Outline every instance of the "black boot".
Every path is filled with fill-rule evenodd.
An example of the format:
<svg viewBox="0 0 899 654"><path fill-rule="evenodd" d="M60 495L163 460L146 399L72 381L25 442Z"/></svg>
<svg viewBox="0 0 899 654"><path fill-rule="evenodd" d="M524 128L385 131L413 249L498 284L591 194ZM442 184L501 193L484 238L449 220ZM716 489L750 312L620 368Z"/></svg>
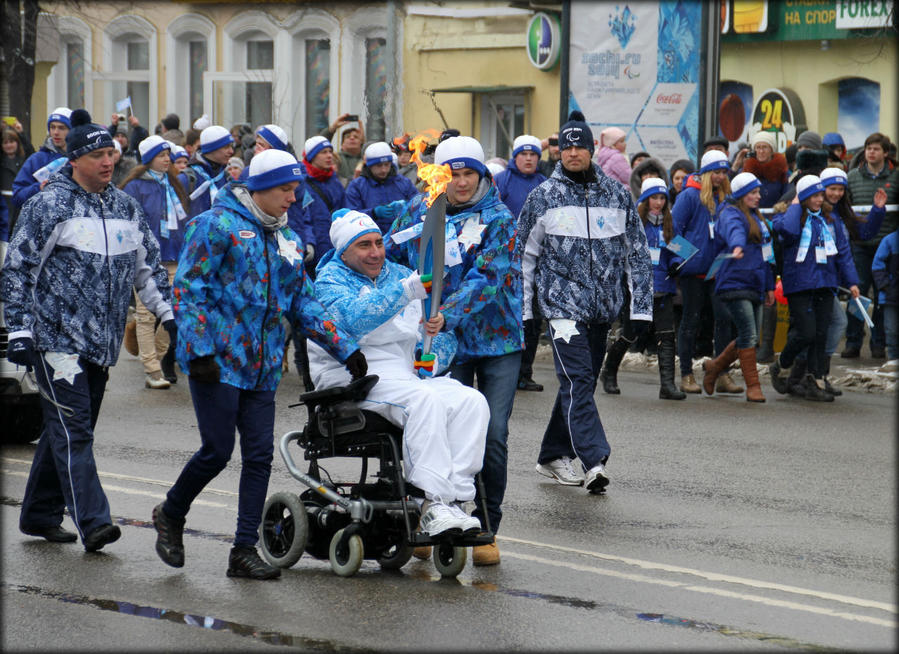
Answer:
<svg viewBox="0 0 899 654"><path fill-rule="evenodd" d="M160 362L163 378L171 384L177 383L177 377L175 367L175 347L170 346Z"/></svg>
<svg viewBox="0 0 899 654"><path fill-rule="evenodd" d="M828 377L830 372L830 360L828 359L825 364L824 379L825 390L829 393L835 397L840 396L844 393L838 388L833 386L830 381Z"/></svg>
<svg viewBox="0 0 899 654"><path fill-rule="evenodd" d="M604 391L608 394L620 394L620 390L617 384L617 374L621 360L632 343L621 336L608 347L600 376Z"/></svg>
<svg viewBox="0 0 899 654"><path fill-rule="evenodd" d="M805 389L806 393L804 397L808 400L823 402L834 402L834 396L829 393L824 389L823 384L819 386L816 379L811 373L807 373L805 380Z"/></svg>
<svg viewBox="0 0 899 654"><path fill-rule="evenodd" d="M759 347L757 351L757 363L772 363L774 358L773 343L776 331L777 317L777 307L776 304L770 307L765 306L762 310L762 317L760 341Z"/></svg>
<svg viewBox="0 0 899 654"><path fill-rule="evenodd" d="M259 580L266 580L280 577L281 573L280 568L274 567L262 560L254 547L236 545L230 550L229 561L229 566L226 573L228 577L241 577Z"/></svg>
<svg viewBox="0 0 899 654"><path fill-rule="evenodd" d="M660 383L659 398L663 399L682 400L686 398L686 393L678 389L675 383L675 336L673 332L666 332L657 335L658 367L659 365Z"/></svg>
<svg viewBox="0 0 899 654"><path fill-rule="evenodd" d="M807 359L796 358L794 362L788 378L788 393L793 396L802 398L806 396L806 385Z"/></svg>

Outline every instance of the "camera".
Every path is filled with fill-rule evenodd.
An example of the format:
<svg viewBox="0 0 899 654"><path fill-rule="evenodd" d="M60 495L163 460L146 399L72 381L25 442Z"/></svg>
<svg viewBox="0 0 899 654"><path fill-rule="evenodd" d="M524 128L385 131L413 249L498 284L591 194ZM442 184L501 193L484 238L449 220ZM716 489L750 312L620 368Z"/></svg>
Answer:
<svg viewBox="0 0 899 654"><path fill-rule="evenodd" d="M549 138L547 143L551 146L558 146L558 138Z"/></svg>
<svg viewBox="0 0 899 654"><path fill-rule="evenodd" d="M349 122L359 122L359 116L355 114L351 114L346 116L345 120Z"/></svg>

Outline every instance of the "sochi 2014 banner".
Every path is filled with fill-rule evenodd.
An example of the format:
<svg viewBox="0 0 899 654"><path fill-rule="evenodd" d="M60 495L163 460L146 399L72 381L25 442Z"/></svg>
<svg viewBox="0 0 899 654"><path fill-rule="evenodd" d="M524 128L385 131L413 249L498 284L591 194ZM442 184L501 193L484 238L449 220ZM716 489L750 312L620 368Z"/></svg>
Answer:
<svg viewBox="0 0 899 654"><path fill-rule="evenodd" d="M669 166L679 159L696 160L699 137L700 65L702 3L695 1L672 1L596 2L589 0L572 0L571 5L569 72L569 107L583 111L598 143L600 131L610 126L619 127L627 133L627 154L645 151Z"/></svg>

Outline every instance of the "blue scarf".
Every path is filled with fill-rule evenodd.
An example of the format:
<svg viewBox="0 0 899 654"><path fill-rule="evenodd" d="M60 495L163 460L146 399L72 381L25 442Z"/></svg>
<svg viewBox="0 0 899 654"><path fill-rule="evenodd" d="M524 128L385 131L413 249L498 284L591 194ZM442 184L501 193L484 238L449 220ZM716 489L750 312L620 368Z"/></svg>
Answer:
<svg viewBox="0 0 899 654"><path fill-rule="evenodd" d="M807 255L811 242L813 230L813 222L818 221L820 224L820 229L821 235L818 239L823 239L823 243L825 250L825 254L829 256L838 253L833 236L820 211L814 212L809 211L806 222L802 230L800 238L800 243L797 252L795 261L799 263L803 262Z"/></svg>
<svg viewBox="0 0 899 654"><path fill-rule="evenodd" d="M226 168L223 167L219 174L213 178L206 173L201 166L192 165L191 166L205 181L194 190L190 195L190 199L194 200L208 189L210 198L210 207L214 202L219 189L218 182L222 180L226 172Z"/></svg>
<svg viewBox="0 0 899 654"><path fill-rule="evenodd" d="M179 199L166 174L157 172L152 170L148 170L149 176L162 186L166 199L166 212L165 219L160 219L160 235L164 238L168 238L171 231L176 231L179 226L179 221L185 220L187 216Z"/></svg>

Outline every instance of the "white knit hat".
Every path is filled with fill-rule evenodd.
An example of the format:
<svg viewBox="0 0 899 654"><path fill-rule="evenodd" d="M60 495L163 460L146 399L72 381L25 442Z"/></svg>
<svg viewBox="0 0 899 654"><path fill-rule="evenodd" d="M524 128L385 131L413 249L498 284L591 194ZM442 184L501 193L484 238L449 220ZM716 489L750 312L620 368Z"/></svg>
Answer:
<svg viewBox="0 0 899 654"><path fill-rule="evenodd" d="M200 149L203 154L212 152L228 145L234 143L234 139L229 131L224 127L217 125L213 125L203 129L200 135Z"/></svg>
<svg viewBox="0 0 899 654"><path fill-rule="evenodd" d="M70 122L72 110L67 107L57 107L48 115L47 124L48 129L51 122L59 122L71 128L71 122Z"/></svg>
<svg viewBox="0 0 899 654"><path fill-rule="evenodd" d="M363 157L366 165L371 166L378 163L392 161L392 156L393 154L389 146L386 142L374 142L365 149Z"/></svg>
<svg viewBox="0 0 899 654"><path fill-rule="evenodd" d="M204 113L195 121L192 126L194 130L202 131L212 125L211 120L208 115Z"/></svg>
<svg viewBox="0 0 899 654"><path fill-rule="evenodd" d="M653 195L662 194L667 196L668 189L663 179L656 177L651 177L643 180L641 187L641 193L639 197L638 203L644 201Z"/></svg>
<svg viewBox="0 0 899 654"><path fill-rule="evenodd" d="M827 168L822 171L819 177L823 186L826 187L833 185L839 185L848 186L848 178L846 172L839 168Z"/></svg>
<svg viewBox="0 0 899 654"><path fill-rule="evenodd" d="M824 188L819 177L814 175L806 175L799 180L796 185L797 197L800 202L817 193L824 192Z"/></svg>
<svg viewBox="0 0 899 654"><path fill-rule="evenodd" d="M340 257L349 245L364 234L373 233L381 234L381 230L370 216L359 211L344 209L339 209L332 214L332 221L329 232L330 240L336 251L336 256Z"/></svg>
<svg viewBox="0 0 899 654"><path fill-rule="evenodd" d="M747 172L742 172L734 177L731 181L731 194L733 198L737 199L744 196L752 190L761 186L761 183L754 174Z"/></svg>
<svg viewBox="0 0 899 654"><path fill-rule="evenodd" d="M180 157L183 157L189 159L190 155L185 148L177 144L173 144L171 148L170 155L173 161Z"/></svg>
<svg viewBox="0 0 899 654"><path fill-rule="evenodd" d="M710 150L702 156L701 161L700 174L720 169L725 169L729 168L728 156L719 150Z"/></svg>
<svg viewBox="0 0 899 654"><path fill-rule="evenodd" d="M757 143L764 143L770 146L773 151L776 151L776 136L773 132L763 131L759 131L752 135L750 139L750 146L754 148Z"/></svg>
<svg viewBox="0 0 899 654"><path fill-rule="evenodd" d="M476 139L468 136L457 136L448 138L437 145L434 154L434 163L438 165L448 164L453 170L468 168L476 170L481 177L486 173L485 158L482 146Z"/></svg>
<svg viewBox="0 0 899 654"><path fill-rule="evenodd" d="M512 156L513 158L523 151L535 152L539 157L542 151L541 142L537 137L530 135L520 135L513 141L512 152Z"/></svg>
<svg viewBox="0 0 899 654"><path fill-rule="evenodd" d="M277 125L271 124L265 124L258 127L256 131L256 135L262 138L273 148L280 150L286 151L289 140L285 131Z"/></svg>
<svg viewBox="0 0 899 654"><path fill-rule="evenodd" d="M249 167L249 175L247 179L247 188L251 191L259 191L301 180L302 176L301 166L294 156L287 152L273 148L264 151L256 155L251 159Z"/></svg>
<svg viewBox="0 0 899 654"><path fill-rule="evenodd" d="M138 148L141 158L141 164L147 165L161 152L171 149L171 143L158 135L152 135L140 142Z"/></svg>

